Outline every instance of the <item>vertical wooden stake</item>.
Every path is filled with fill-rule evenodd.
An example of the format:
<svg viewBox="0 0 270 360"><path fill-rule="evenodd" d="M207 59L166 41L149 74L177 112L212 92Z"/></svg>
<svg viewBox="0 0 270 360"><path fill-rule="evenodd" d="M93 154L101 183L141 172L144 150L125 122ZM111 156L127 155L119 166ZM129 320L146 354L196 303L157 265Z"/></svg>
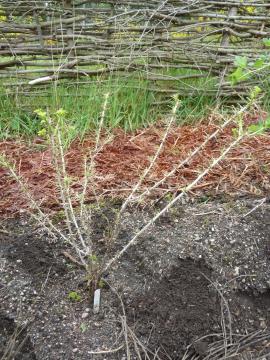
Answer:
<svg viewBox="0 0 270 360"><path fill-rule="evenodd" d="M224 80L228 70L228 64L226 64L220 75L220 79L219 86L216 97L218 98L222 89L223 83L224 85ZM225 30L225 32L222 38L221 43L221 47L226 47L229 45L230 39L230 34L229 32ZM237 15L237 7L232 7L229 9L228 16L228 21L230 21L232 17Z"/></svg>
<svg viewBox="0 0 270 360"><path fill-rule="evenodd" d="M70 23L72 24L68 24L67 27L66 34L70 37L67 39L67 43L69 50L69 56L67 57L74 56L75 54L75 45L74 41L73 32L74 24ZM69 17L73 17L73 0L64 0L64 8L71 13L69 16Z"/></svg>

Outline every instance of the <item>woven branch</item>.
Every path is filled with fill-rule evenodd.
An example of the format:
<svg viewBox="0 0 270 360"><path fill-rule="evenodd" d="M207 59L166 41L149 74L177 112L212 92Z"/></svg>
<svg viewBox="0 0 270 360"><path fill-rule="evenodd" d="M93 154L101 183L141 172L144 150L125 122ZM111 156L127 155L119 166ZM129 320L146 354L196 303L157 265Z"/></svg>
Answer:
<svg viewBox="0 0 270 360"><path fill-rule="evenodd" d="M140 72L140 77L148 80L151 87L160 86L159 92L169 94L179 92L184 80L211 76L221 85L208 90L204 93L228 96L229 92L235 97L236 92L224 79L231 70L236 55L244 55L253 60L267 51L261 39L270 37L270 5L268 0L249 1L231 0L227 1L219 0L162 0L151 0L146 2L131 0L86 1L73 0L57 1L49 0L45 2L36 0L11 2L4 0L0 1L0 77L5 78L5 86L19 86L18 92L48 82L76 77L77 82L85 83L85 77L95 79L96 75L109 76L116 74L121 77L133 72ZM190 72L173 76L163 74L169 69L179 71L190 68ZM250 89L246 82L242 88L241 95ZM195 91L187 87L185 92L188 96ZM174 82L176 87L168 86L169 82Z"/></svg>

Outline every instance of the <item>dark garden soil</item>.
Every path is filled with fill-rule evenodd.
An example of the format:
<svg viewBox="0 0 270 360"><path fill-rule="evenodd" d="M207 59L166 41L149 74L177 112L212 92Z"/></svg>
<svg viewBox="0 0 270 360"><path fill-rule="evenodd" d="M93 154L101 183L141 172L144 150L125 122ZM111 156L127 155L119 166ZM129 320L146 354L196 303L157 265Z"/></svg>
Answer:
<svg viewBox="0 0 270 360"><path fill-rule="evenodd" d="M23 326L19 326L15 323L14 319L10 317L0 313L0 335L1 333L0 342L0 353L1 359L10 359L21 360L25 359L32 360L36 360L35 352L34 351L33 346L25 328Z"/></svg>
<svg viewBox="0 0 270 360"><path fill-rule="evenodd" d="M184 353L188 345L195 339L212 332L216 332L220 330L220 309L215 294L209 294L209 280L206 279L211 277L211 271L206 265L204 261L195 261L191 259L179 260L179 264L171 269L170 274L166 275L159 281L158 285L153 286L144 294L133 301L132 306L132 312L130 315L130 320L134 319L138 321L136 329L136 334L147 338L151 334L149 341L151 349L160 349L160 353L178 358L180 354Z"/></svg>
<svg viewBox="0 0 270 360"><path fill-rule="evenodd" d="M137 245L133 247L104 275L104 286L101 290L101 308L98 314L93 313L89 293L85 287L85 273L64 254L73 255L72 250L60 240L53 239L25 214L30 210L29 201L7 169L0 168L0 360L49 360L98 359L224 360L270 360L270 211L269 197L270 183L270 134L266 133L258 137L248 137L236 148L197 185L189 195L196 203L190 201L176 206L141 237ZM135 184L157 150L164 133L164 124L130 134L116 130L111 141L105 144L96 158L95 170L87 197L89 203L97 196L103 205L101 210L89 204L93 216L89 225L95 253L100 262L105 256L107 260L123 247L157 212L164 204L165 194L174 194L193 180L210 164L233 139L234 123L221 131L188 163L158 187L147 205L130 207L123 216L118 238L113 244L106 242L119 204L106 201L107 197L121 201ZM62 226L59 200L51 154L43 140L37 139L30 145L22 142L6 141L0 143L0 150L16 167L32 197L43 210L50 213L56 226ZM142 185L142 191L161 179L218 129L218 120L202 124L172 128L154 167ZM82 142L74 141L65 156L68 173L72 181L72 201L76 204L82 185L84 156L93 145L93 137ZM264 114L245 117L246 125L260 121ZM73 292L77 297L76 301L68 296Z"/></svg>
<svg viewBox="0 0 270 360"><path fill-rule="evenodd" d="M122 259L104 275L108 284L101 291L102 299L100 313L93 314L87 291L83 286L84 272L62 254L64 250L72 254L72 250L60 241L53 240L31 221L24 217L2 221L0 228L0 268L1 272L0 287L0 359L70 360L75 359L141 359L155 359L232 359L236 360L253 359L270 360L270 205L266 202L254 210L259 200L246 200L230 202L215 202L179 205L143 235L138 244L130 249ZM135 207L125 213L117 242L112 247L111 254L121 248L130 238L155 212L156 208L142 209ZM108 212L104 207L104 217L97 211L93 224L93 237L99 258L104 255L104 245L98 250L109 223L106 219ZM68 294L75 290L81 298L77 301L70 301Z"/></svg>

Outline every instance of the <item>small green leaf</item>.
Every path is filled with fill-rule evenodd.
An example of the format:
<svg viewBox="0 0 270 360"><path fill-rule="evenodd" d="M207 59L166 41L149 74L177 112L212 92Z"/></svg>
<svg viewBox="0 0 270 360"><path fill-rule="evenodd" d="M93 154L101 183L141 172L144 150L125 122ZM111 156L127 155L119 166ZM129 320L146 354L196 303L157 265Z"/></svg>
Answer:
<svg viewBox="0 0 270 360"><path fill-rule="evenodd" d="M71 301L78 302L81 300L81 296L75 291L71 291L70 293L69 291L68 297Z"/></svg>
<svg viewBox="0 0 270 360"><path fill-rule="evenodd" d="M238 137L239 130L237 129L239 128L233 128L232 131L233 136L236 138Z"/></svg>
<svg viewBox="0 0 270 360"><path fill-rule="evenodd" d="M90 262L95 263L99 262L98 261L98 259L96 255L91 255L88 257Z"/></svg>
<svg viewBox="0 0 270 360"><path fill-rule="evenodd" d="M248 79L249 75L248 73L244 72L242 68L240 67L239 67L231 74L230 75L230 80L233 86L234 85L238 83L238 82L243 81L247 79Z"/></svg>
<svg viewBox="0 0 270 360"><path fill-rule="evenodd" d="M37 109L33 111L35 112L34 113L38 115L42 120L46 120L47 118L47 113L41 109Z"/></svg>
<svg viewBox="0 0 270 360"><path fill-rule="evenodd" d="M245 56L236 56L235 59L234 63L235 65L236 66L242 69L245 69L247 67L248 61L247 57Z"/></svg>
<svg viewBox="0 0 270 360"><path fill-rule="evenodd" d="M81 323L80 328L81 332L84 333L87 329L87 325L85 323Z"/></svg>
<svg viewBox="0 0 270 360"><path fill-rule="evenodd" d="M55 112L55 116L56 115L60 117L63 117L67 115L67 111L66 111L62 108L61 108Z"/></svg>
<svg viewBox="0 0 270 360"><path fill-rule="evenodd" d="M241 68L237 68L234 72L230 74L230 81L232 84L233 85L237 84L240 80L241 76L242 76L243 72Z"/></svg>
<svg viewBox="0 0 270 360"><path fill-rule="evenodd" d="M263 123L259 123L257 124L253 124L249 126L247 130L248 130L248 133L253 134L260 134L264 132L265 130L264 124Z"/></svg>
<svg viewBox="0 0 270 360"><path fill-rule="evenodd" d="M104 280L101 279L98 283L98 287L100 288L104 288L105 284Z"/></svg>
<svg viewBox="0 0 270 360"><path fill-rule="evenodd" d="M260 121L259 123L255 124L251 124L248 128L248 133L253 134L261 134L265 132L266 130L270 129L270 117L269 117L264 121Z"/></svg>
<svg viewBox="0 0 270 360"><path fill-rule="evenodd" d="M261 59L258 59L254 62L253 67L257 69L259 69L263 67L265 63L264 59L260 58Z"/></svg>
<svg viewBox="0 0 270 360"><path fill-rule="evenodd" d="M262 89L260 87L256 86L254 86L250 93L250 98L253 100L257 98L258 96L262 91Z"/></svg>
<svg viewBox="0 0 270 360"><path fill-rule="evenodd" d="M47 133L47 130L44 128L38 131L38 136L43 137L43 138L46 137Z"/></svg>
<svg viewBox="0 0 270 360"><path fill-rule="evenodd" d="M266 129L270 129L270 117L268 117L265 121L265 127Z"/></svg>
<svg viewBox="0 0 270 360"><path fill-rule="evenodd" d="M262 40L264 45L267 47L270 47L270 38L263 38Z"/></svg>

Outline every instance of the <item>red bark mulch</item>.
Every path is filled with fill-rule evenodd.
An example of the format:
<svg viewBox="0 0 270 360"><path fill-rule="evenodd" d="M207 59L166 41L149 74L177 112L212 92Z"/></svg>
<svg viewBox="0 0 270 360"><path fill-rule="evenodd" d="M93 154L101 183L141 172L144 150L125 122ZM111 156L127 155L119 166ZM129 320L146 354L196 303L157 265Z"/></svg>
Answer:
<svg viewBox="0 0 270 360"><path fill-rule="evenodd" d="M99 196L126 197L130 190L136 183L156 152L164 133L164 127L156 125L132 134L126 134L121 130L115 130L112 141L105 145L97 157L94 177L88 190L88 200L93 199L94 194ZM219 164L192 190L192 195L208 194L213 195L224 193L231 195L267 195L270 191L270 133L262 135L246 138ZM40 150L40 138L30 146L23 142L9 141L0 142L0 153L5 153L9 159L16 163L17 172L22 176L34 199L40 203L44 209L51 209L58 208L59 201L58 194L55 184L55 174L51 159L51 154L48 149ZM174 167L219 127L212 123L191 126L175 127L171 129L162 152L159 157L154 167L143 183L141 191L152 185ZM208 166L212 159L219 156L221 152L233 139L232 126L228 126L225 130L221 131L216 138L209 142L206 147L185 166L179 170L155 191L155 196L159 196L167 190L174 192L194 180L203 169ZM6 169L0 168L0 216L10 216L30 208L29 201L21 190L20 185L11 177ZM83 166L84 156L94 144L93 138L88 138L82 142L74 141L66 155L68 171L73 180L73 192L74 198L81 189L83 174ZM248 120L248 122L257 122L257 117Z"/></svg>

